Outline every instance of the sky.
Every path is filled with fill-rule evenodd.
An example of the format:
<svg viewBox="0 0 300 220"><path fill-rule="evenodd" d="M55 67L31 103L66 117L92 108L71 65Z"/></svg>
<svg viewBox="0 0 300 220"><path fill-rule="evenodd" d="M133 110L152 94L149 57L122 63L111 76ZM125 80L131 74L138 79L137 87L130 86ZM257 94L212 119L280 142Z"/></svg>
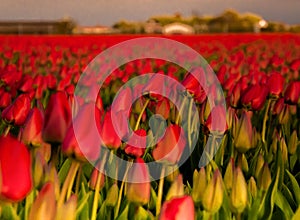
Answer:
<svg viewBox="0 0 300 220"><path fill-rule="evenodd" d="M0 20L6 20L37 19L41 20L58 19L65 17L72 17L79 25L111 25L121 20L138 21L144 21L154 15L159 15L172 14L178 12L186 16L191 15L194 10L200 15L217 15L221 13L226 9L231 8L241 12L251 12L259 14L266 20L278 21L293 24L300 24L300 0L0 0Z"/></svg>

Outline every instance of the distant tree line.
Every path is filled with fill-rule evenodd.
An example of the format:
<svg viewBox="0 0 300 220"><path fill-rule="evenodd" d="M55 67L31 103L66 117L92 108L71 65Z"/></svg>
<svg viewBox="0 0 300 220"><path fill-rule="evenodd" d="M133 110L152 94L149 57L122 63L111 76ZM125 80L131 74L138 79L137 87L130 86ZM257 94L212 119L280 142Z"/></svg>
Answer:
<svg viewBox="0 0 300 220"><path fill-rule="evenodd" d="M241 14L234 10L227 10L218 16L201 16L197 13L189 17L183 17L180 13L176 13L170 16L154 16L150 18L145 22L131 22L123 20L118 22L113 25L113 28L118 29L122 33L127 33L134 34L145 33L145 30L150 21L152 24L154 21L157 25L164 26L175 22L189 25L195 29L195 33L216 33L239 32L300 32L300 25L290 26L284 23L268 21L264 26L259 26L261 25L260 21L264 19L260 16L252 13Z"/></svg>

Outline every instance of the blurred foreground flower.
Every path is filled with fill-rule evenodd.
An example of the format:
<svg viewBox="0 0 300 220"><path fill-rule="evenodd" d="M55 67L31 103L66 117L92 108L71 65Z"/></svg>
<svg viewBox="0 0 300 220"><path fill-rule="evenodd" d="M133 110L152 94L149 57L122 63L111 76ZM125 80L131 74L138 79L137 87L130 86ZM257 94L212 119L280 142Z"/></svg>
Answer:
<svg viewBox="0 0 300 220"><path fill-rule="evenodd" d="M8 135L9 136L1 136L0 139L0 199L16 202L24 199L31 189L33 184L32 180L31 169L31 160L29 152L25 145L19 141L12 137Z"/></svg>
<svg viewBox="0 0 300 220"><path fill-rule="evenodd" d="M180 197L174 198L169 201L167 201L163 204L162 211L159 218L161 220L181 220L185 219L188 220L192 220L195 218L195 214L194 205L192 198L189 196L182 196L184 197Z"/></svg>

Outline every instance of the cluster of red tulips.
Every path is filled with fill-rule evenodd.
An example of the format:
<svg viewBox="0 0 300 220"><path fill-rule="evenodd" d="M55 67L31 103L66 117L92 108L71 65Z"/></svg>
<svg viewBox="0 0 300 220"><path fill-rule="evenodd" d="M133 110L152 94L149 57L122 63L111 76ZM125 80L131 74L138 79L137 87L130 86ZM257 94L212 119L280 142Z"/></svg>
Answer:
<svg viewBox="0 0 300 220"><path fill-rule="evenodd" d="M0 37L0 109L1 113L0 136L0 219L163 219L300 219L300 149L299 145L300 69L300 41L298 35L227 35L213 36L186 37L178 36L173 38L190 46L204 56L214 70L223 90L225 98L223 102L213 83L204 89L194 74L175 64L162 60L149 59L135 60L118 68L106 79L95 100L81 99L75 94L76 86L87 65L96 55L107 47L131 37L13 37ZM178 109L174 103L168 99L176 89L170 85L162 85L157 78L160 74L178 80L195 103L196 112L189 112L188 122L182 120L182 109ZM157 73L146 81L124 89L118 94L123 84L134 77L148 73ZM198 167L201 155L212 152L218 146L214 155L204 167ZM149 92L149 85L168 88L165 96ZM134 145L125 141L129 130L142 139ZM126 121L120 115L129 101L133 102ZM151 129L151 116L160 115L155 132ZM117 112L112 110L112 102L118 93ZM216 102L212 105L205 91L209 91ZM123 170L116 157L126 161L126 165ZM147 163L157 163L156 170L150 170ZM135 91L140 91L142 95L134 101ZM191 148L191 140L197 136L195 147ZM220 122L220 127L213 125L213 119ZM203 66L194 71L206 71ZM185 160L182 156L186 153L190 154ZM85 87L93 83L92 77ZM226 104L226 110L220 106ZM205 146L211 149L207 153ZM113 125L118 122L118 129ZM187 133L182 130L185 125ZM158 179L154 177L158 171Z"/></svg>

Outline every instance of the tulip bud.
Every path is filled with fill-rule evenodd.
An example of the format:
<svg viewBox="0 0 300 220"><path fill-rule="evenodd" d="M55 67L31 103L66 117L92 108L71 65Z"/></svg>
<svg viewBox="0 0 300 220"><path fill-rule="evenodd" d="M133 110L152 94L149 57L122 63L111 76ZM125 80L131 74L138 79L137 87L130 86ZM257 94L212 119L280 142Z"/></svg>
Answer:
<svg viewBox="0 0 300 220"><path fill-rule="evenodd" d="M240 99L242 90L242 83L239 81L240 82L236 83L229 98L230 98L230 105L233 107L238 107L240 103Z"/></svg>
<svg viewBox="0 0 300 220"><path fill-rule="evenodd" d="M26 94L20 94L13 103L7 107L2 111L2 117L6 122L14 124L18 126L19 126L23 125L29 113L30 109L30 101L31 103L30 97Z"/></svg>
<svg viewBox="0 0 300 220"><path fill-rule="evenodd" d="M297 104L299 99L300 93L300 81L293 81L295 82L291 82L288 86L285 92L284 97L286 102L290 104Z"/></svg>
<svg viewBox="0 0 300 220"><path fill-rule="evenodd" d="M184 187L181 173L180 175L178 175L176 179L172 184L166 196L166 200L170 200L175 197L180 197L184 195Z"/></svg>
<svg viewBox="0 0 300 220"><path fill-rule="evenodd" d="M279 113L278 120L280 124L284 124L288 123L290 116L289 106L286 104L284 104L283 107L282 111Z"/></svg>
<svg viewBox="0 0 300 220"><path fill-rule="evenodd" d="M240 156L239 154L238 165L238 166L242 168L242 171L247 172L248 172L249 168L247 159L245 155L246 154L241 154Z"/></svg>
<svg viewBox="0 0 300 220"><path fill-rule="evenodd" d="M267 191L269 186L271 183L271 174L267 163L265 162L259 174L258 180L258 184L259 188L265 191Z"/></svg>
<svg viewBox="0 0 300 220"><path fill-rule="evenodd" d="M31 144L33 146L41 146L44 142L42 139L42 131L44 120L43 114L40 109L36 108L33 108L30 112L25 123L21 138L22 142L26 144L27 145Z"/></svg>
<svg viewBox="0 0 300 220"><path fill-rule="evenodd" d="M247 186L244 176L240 167L236 167L234 170L233 178L232 181L233 181L231 194L230 198L230 202L232 210L235 213L242 213L245 208L247 204L248 195Z"/></svg>
<svg viewBox="0 0 300 220"><path fill-rule="evenodd" d="M166 179L170 182L176 181L175 180L178 176L180 173L178 166L174 165L175 166L166 166L165 169L166 169L166 173L168 173L168 176L167 174Z"/></svg>
<svg viewBox="0 0 300 220"><path fill-rule="evenodd" d="M288 151L286 143L283 137L281 137L280 142L280 146L282 159L285 164L288 160Z"/></svg>
<svg viewBox="0 0 300 220"><path fill-rule="evenodd" d="M55 195L56 199L58 199L60 195L60 184L57 171L55 166L54 166L50 163L48 166L46 163L45 168L45 175L44 182L49 182L53 183Z"/></svg>
<svg viewBox="0 0 300 220"><path fill-rule="evenodd" d="M233 181L232 183L233 177L233 173L235 165L234 160L235 159L231 158L227 166L224 177L224 183L227 190L231 190L232 188L232 187Z"/></svg>
<svg viewBox="0 0 300 220"><path fill-rule="evenodd" d="M0 175L2 180L0 184L3 187L0 187L0 198L3 199L15 202L23 200L26 196L31 190L33 184L32 182L31 165L31 161L30 154L27 148L23 143L8 135L6 136L0 136Z"/></svg>
<svg viewBox="0 0 300 220"><path fill-rule="evenodd" d="M219 133L223 134L228 128L226 121L226 114L225 107L221 106L215 106L212 110L208 117L206 122L205 125L210 132L213 133ZM215 118L214 125L213 123L212 117L215 115L219 116L218 117L217 122Z"/></svg>
<svg viewBox="0 0 300 220"><path fill-rule="evenodd" d="M254 110L259 110L263 107L266 100L266 98L268 94L268 90L266 86L257 84L256 85L250 86L244 93L241 100L241 103L246 106L252 106L250 107Z"/></svg>
<svg viewBox="0 0 300 220"><path fill-rule="evenodd" d="M55 218L56 212L56 202L55 195L54 186L52 182L47 182L43 187L32 205L31 208L29 215L29 219L32 220L41 220L39 219L47 220L51 220Z"/></svg>
<svg viewBox="0 0 300 220"><path fill-rule="evenodd" d="M206 175L204 167L202 167L199 172L196 170L194 171L193 178L193 182L192 197L194 202L196 203L200 202L203 198L203 195L205 191L206 185L207 187Z"/></svg>
<svg viewBox="0 0 300 220"><path fill-rule="evenodd" d="M265 162L263 156L260 154L259 153L257 160L255 170L255 178L258 179L260 173L263 167Z"/></svg>
<svg viewBox="0 0 300 220"><path fill-rule="evenodd" d="M256 182L254 178L255 177L251 177L248 183L248 189L250 193L253 198L256 198L257 194L257 189Z"/></svg>
<svg viewBox="0 0 300 220"><path fill-rule="evenodd" d="M161 213L159 219L160 220L170 220L195 219L195 210L193 201L191 197L189 196L182 196L184 197L174 198L169 201L164 202Z"/></svg>
<svg viewBox="0 0 300 220"><path fill-rule="evenodd" d="M169 163L173 164L177 163L180 159L186 143L183 129L180 126L171 124L173 125L170 125L166 128L165 133L163 137L157 144L155 148L152 153L153 157L156 161L160 161Z"/></svg>
<svg viewBox="0 0 300 220"><path fill-rule="evenodd" d="M105 202L107 206L109 206L113 207L117 204L119 193L118 185L116 183L114 184L113 184L109 190L108 190Z"/></svg>
<svg viewBox="0 0 300 220"><path fill-rule="evenodd" d="M64 139L68 128L71 122L71 110L66 94L63 92L58 92L56 93L51 95L51 96L45 111L45 118L43 130L43 139L48 142L57 143L61 143Z"/></svg>
<svg viewBox="0 0 300 220"><path fill-rule="evenodd" d="M205 210L211 213L214 213L218 211L222 204L223 200L223 195L222 178L220 173L219 170L216 170L213 177L209 182L204 192L202 202L203 206Z"/></svg>
<svg viewBox="0 0 300 220"><path fill-rule="evenodd" d="M234 121L234 119L236 116L235 110L233 108L229 107L228 107L226 116L226 120L228 127L229 130L233 125Z"/></svg>
<svg viewBox="0 0 300 220"><path fill-rule="evenodd" d="M0 95L1 99L0 100L0 109L5 108L11 104L11 94L3 90L4 91L0 91L1 92Z"/></svg>
<svg viewBox="0 0 300 220"><path fill-rule="evenodd" d="M44 171L44 166L46 163L46 162L40 152L36 153L35 158L33 170L33 174L34 184L35 186L39 186L43 179Z"/></svg>
<svg viewBox="0 0 300 220"><path fill-rule="evenodd" d="M91 175L90 179L89 186L92 190L95 190L97 182L98 176L99 175L101 175L100 182L100 188L101 190L104 186L105 182L105 177L103 173L101 172L96 168L94 168Z"/></svg>
<svg viewBox="0 0 300 220"><path fill-rule="evenodd" d="M143 156L146 149L146 139L139 139L141 143L134 143L137 145L141 144L140 145L142 146L134 146L127 144L125 147L125 153L132 156L137 157L141 157ZM142 129L139 129L134 132L139 136L143 137L147 136L147 134L146 130Z"/></svg>
<svg viewBox="0 0 300 220"><path fill-rule="evenodd" d="M276 115L278 115L283 111L284 105L285 105L284 100L283 98L279 98L276 102L273 107L272 113Z"/></svg>
<svg viewBox="0 0 300 220"><path fill-rule="evenodd" d="M58 207L56 215L55 220L76 220L76 216L77 200L77 195L72 195L66 203L59 207Z"/></svg>
<svg viewBox="0 0 300 220"><path fill-rule="evenodd" d="M253 132L251 120L249 113L248 113L244 111L242 114L241 118L235 121L233 133L235 146L237 150L241 153L245 153L246 152L251 148L252 148L252 140Z"/></svg>
<svg viewBox="0 0 300 220"><path fill-rule="evenodd" d="M68 129L66 135L62 144L62 152L68 156L73 156L80 161L85 162L88 158L88 160L93 161L97 160L99 156L101 142L99 138L100 122L101 118L100 114L100 110L96 107L94 103L88 103L81 107L76 117L71 125ZM91 124L96 124L96 128L91 130ZM79 144L77 140L80 140Z"/></svg>
<svg viewBox="0 0 300 220"><path fill-rule="evenodd" d="M110 108L106 113L104 117L104 119L101 125L100 134L102 142L103 145L111 149L117 149L119 148L121 144L121 140L117 133L116 132L114 127L112 123L113 123L111 113L112 115L112 112Z"/></svg>
<svg viewBox="0 0 300 220"><path fill-rule="evenodd" d="M130 181L130 182L127 183L127 189L126 194L128 201L140 204L145 204L149 202L150 198L150 191L151 187L150 182L149 172L145 163L142 158L137 158L135 164L134 162L132 166L128 172L128 177Z"/></svg>
<svg viewBox="0 0 300 220"><path fill-rule="evenodd" d="M162 100L158 101L155 107L155 111L157 115L158 114L161 115L164 119L168 119L170 112L170 104L168 100L169 99L163 98Z"/></svg>
<svg viewBox="0 0 300 220"><path fill-rule="evenodd" d="M288 144L288 152L293 155L294 154L296 153L297 149L297 147L298 139L296 130L295 129L292 133L292 134L289 139Z"/></svg>
<svg viewBox="0 0 300 220"><path fill-rule="evenodd" d="M267 84L271 95L278 96L280 95L283 89L284 82L285 80L283 76L279 73L275 72L276 73L273 73L268 77Z"/></svg>

